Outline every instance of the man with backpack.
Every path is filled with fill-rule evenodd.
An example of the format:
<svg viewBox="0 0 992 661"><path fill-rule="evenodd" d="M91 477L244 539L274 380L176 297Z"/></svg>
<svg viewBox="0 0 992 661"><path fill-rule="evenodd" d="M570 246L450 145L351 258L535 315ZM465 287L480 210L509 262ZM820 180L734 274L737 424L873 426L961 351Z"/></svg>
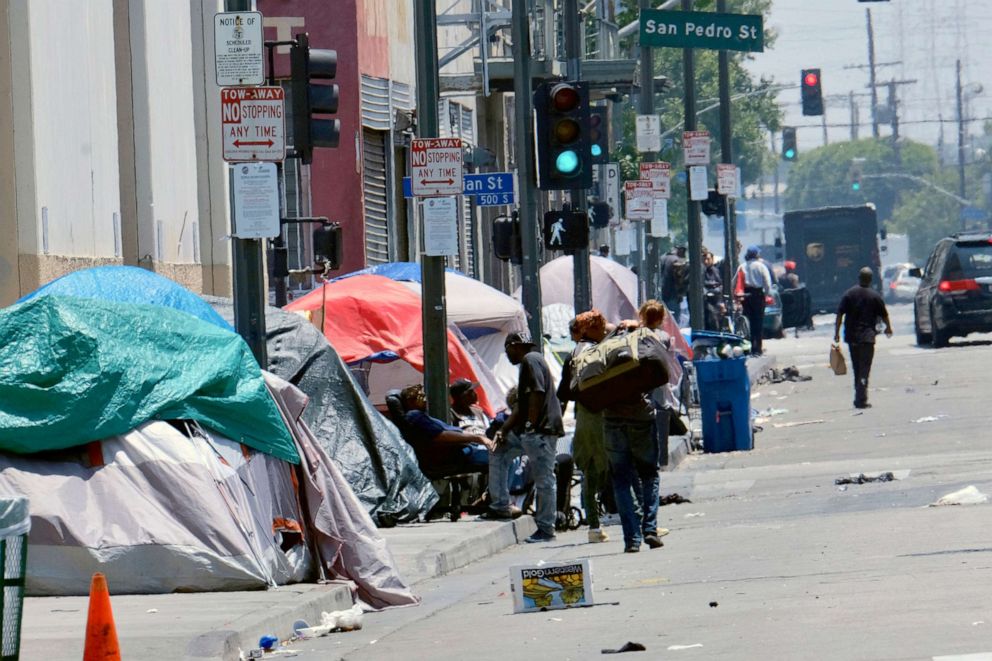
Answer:
<svg viewBox="0 0 992 661"><path fill-rule="evenodd" d="M662 301L677 322L679 320L682 298L686 295L688 287L688 263L686 259L686 246L675 246L661 258L660 263Z"/></svg>

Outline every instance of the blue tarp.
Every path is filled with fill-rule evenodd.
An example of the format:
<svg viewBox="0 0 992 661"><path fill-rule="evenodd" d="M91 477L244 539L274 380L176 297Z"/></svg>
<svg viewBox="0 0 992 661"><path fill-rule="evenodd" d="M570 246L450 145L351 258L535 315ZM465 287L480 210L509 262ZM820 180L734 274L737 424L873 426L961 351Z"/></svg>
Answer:
<svg viewBox="0 0 992 661"><path fill-rule="evenodd" d="M421 282L421 265L417 263L407 262L391 262L370 267L343 275L333 279L332 281L340 280L361 275L379 275L396 281ZM446 268L444 271L466 277L464 273L452 268Z"/></svg>
<svg viewBox="0 0 992 661"><path fill-rule="evenodd" d="M129 266L108 265L84 269L70 273L47 284L21 298L18 303L25 302L39 296L52 295L127 303L134 303L160 306L182 311L229 331L234 330L213 308L197 295L171 280L146 269Z"/></svg>

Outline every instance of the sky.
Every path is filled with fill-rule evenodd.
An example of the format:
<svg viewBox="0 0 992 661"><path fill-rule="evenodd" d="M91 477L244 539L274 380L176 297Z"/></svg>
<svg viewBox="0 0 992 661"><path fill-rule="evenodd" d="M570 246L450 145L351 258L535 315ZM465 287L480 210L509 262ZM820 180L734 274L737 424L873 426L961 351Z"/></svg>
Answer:
<svg viewBox="0 0 992 661"><path fill-rule="evenodd" d="M981 135L983 119L992 116L992 51L992 0L890 0L886 2L858 2L854 0L773 0L770 15L765 17L765 27L778 33L773 47L756 55L747 67L755 74L774 78L776 82L798 86L778 93L785 115L785 124L798 127L799 152L822 145L824 138L820 117L802 117L798 85L801 69L820 67L823 91L827 104L828 139L832 142L851 139L849 92L854 91L859 109L859 138L872 135L867 68L851 68L869 63L865 9L871 10L875 40L877 81L916 80L897 87L901 135L936 146L940 137L941 116L944 120L944 139L949 148L957 142L955 80L956 59L962 60L962 82L967 99L965 116L980 119L968 124L970 134ZM888 97L888 88L878 89L880 105ZM880 128L882 136L891 134L888 124Z"/></svg>

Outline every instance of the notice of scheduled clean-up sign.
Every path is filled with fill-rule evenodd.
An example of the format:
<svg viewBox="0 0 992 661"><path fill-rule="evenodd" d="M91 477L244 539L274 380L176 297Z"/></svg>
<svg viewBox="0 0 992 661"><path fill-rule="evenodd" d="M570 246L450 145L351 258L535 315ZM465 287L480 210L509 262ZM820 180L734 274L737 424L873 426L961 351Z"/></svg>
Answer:
<svg viewBox="0 0 992 661"><path fill-rule="evenodd" d="M462 144L459 138L427 138L411 140L411 187L413 195L417 197L442 196L453 196L462 194L464 190Z"/></svg>
<svg viewBox="0 0 992 661"><path fill-rule="evenodd" d="M640 46L652 47L703 48L707 49L763 52L763 20L761 15L677 11L642 9L640 13Z"/></svg>
<svg viewBox="0 0 992 661"><path fill-rule="evenodd" d="M285 157L285 132L284 91L281 87L257 87L253 88L225 88L221 90L221 107L224 160L234 162L257 161L282 161Z"/></svg>
<svg viewBox="0 0 992 661"><path fill-rule="evenodd" d="M218 86L260 85L264 82L263 67L263 21L261 12L226 12L215 14L215 57L216 81Z"/></svg>

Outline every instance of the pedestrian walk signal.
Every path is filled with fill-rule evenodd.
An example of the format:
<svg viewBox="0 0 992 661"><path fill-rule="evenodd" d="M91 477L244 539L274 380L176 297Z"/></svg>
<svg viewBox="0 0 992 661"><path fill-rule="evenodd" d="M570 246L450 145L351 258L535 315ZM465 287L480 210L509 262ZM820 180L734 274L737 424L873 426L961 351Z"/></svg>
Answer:
<svg viewBox="0 0 992 661"><path fill-rule="evenodd" d="M588 86L580 82L552 82L539 85L534 94L534 107L536 115L536 127L535 140L537 168L537 187L542 190L565 190L586 189L592 187L592 154L590 136L591 130Z"/></svg>
<svg viewBox="0 0 992 661"><path fill-rule="evenodd" d="M589 220L585 211L578 211L560 210L545 213L544 218L543 230L545 247L549 250L566 251L573 251L588 248L589 238Z"/></svg>

